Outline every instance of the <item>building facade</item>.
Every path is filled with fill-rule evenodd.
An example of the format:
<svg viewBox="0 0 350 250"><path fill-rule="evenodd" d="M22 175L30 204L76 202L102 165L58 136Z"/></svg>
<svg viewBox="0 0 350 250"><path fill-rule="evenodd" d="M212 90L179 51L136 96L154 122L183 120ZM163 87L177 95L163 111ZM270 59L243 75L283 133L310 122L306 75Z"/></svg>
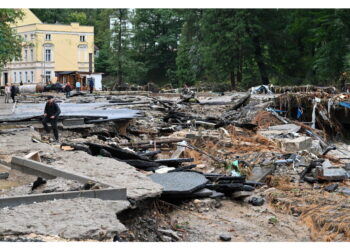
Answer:
<svg viewBox="0 0 350 250"><path fill-rule="evenodd" d="M22 58L18 61L13 61L5 66L2 72L1 82L2 86L6 83L21 83L25 84L32 83L46 83L50 81L56 82L57 78L55 72L69 71L90 72L94 72L94 27L90 26L82 26L77 23L71 23L70 25L56 24L47 24L43 23L28 9L23 9L25 14L23 19L18 21L14 27L19 35L23 37L24 43L22 50ZM91 68L88 66L91 62Z"/></svg>

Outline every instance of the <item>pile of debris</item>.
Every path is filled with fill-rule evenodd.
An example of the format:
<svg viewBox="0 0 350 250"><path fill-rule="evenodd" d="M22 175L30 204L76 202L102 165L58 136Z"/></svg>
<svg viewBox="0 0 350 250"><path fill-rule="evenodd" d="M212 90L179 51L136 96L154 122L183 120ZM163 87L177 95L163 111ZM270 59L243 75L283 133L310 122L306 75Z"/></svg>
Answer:
<svg viewBox="0 0 350 250"><path fill-rule="evenodd" d="M149 201L167 204L190 204L197 200L205 200L242 202L251 206L272 206L278 211L289 211L292 216L299 217L308 225L315 240L349 240L349 233L342 222L348 218L335 213L333 209L346 209L344 195L350 195L348 180L350 176L350 151L337 143L328 141L331 137L327 126L337 131L346 125L343 120L336 120L338 109L335 105L346 109L348 95L335 95L330 91L324 92L319 88L301 88L302 93L275 94L294 91L258 86L247 93L199 94L192 92L182 94L114 95L105 94L100 96L78 95L68 100L60 96L62 113L60 131L62 140L59 145L50 143L40 124L41 111L44 104L17 104L12 114L0 115L0 143L8 146L0 150L0 163L12 168L0 173L1 180L19 182L12 187L1 188L0 212L6 219L0 225L0 238L15 240L33 233L37 234L36 240L43 240L44 230L40 225L41 219L36 224L24 216L24 226L12 227L11 218L27 213L38 216L34 211L50 208L43 218L54 225L59 219L60 227L52 228L46 224L47 230L46 235L57 236L62 240L126 240L143 238L130 236L136 225L127 225L130 211L146 205ZM66 209L72 209L72 205L81 207L80 217L96 217L101 228L89 220L84 231L73 218L62 219L59 215ZM152 239L171 241L183 240L178 234L163 226L159 229L153 221ZM105 214L114 214L108 219L93 215L95 210L103 212L106 206ZM335 215L334 223L320 218ZM69 231L66 227L76 228L79 234ZM22 173L25 184L17 181ZM122 213L123 222L114 215ZM321 202L311 197L324 197ZM51 214L58 213L56 217L46 218ZM231 237L222 237L222 241Z"/></svg>

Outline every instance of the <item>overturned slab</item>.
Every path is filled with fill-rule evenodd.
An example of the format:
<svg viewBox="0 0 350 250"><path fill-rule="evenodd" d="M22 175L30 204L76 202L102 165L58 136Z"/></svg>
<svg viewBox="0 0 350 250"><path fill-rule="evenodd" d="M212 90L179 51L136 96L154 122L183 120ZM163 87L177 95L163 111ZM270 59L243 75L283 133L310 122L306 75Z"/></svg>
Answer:
<svg viewBox="0 0 350 250"><path fill-rule="evenodd" d="M208 179L204 177L204 175L198 173L192 172L172 172L164 174L154 174L150 176L153 181L163 186L163 195L171 197L186 197L190 195L194 192L203 188L204 188L208 181Z"/></svg>
<svg viewBox="0 0 350 250"><path fill-rule="evenodd" d="M51 200L64 199L83 198L97 198L103 200L127 200L126 193L126 189L103 189L99 190L91 190L62 192L58 192L46 194L37 194L22 196L16 196L12 197L0 198L0 208L9 207L13 207L25 204L29 204L47 201Z"/></svg>
<svg viewBox="0 0 350 250"><path fill-rule="evenodd" d="M44 178L48 179L52 179L57 177L61 177L66 179L75 180L82 183L93 182L97 182L103 185L104 186L108 187L110 185L99 182L87 177L58 169L43 163L22 157L14 156L11 162L12 168L28 174L35 175Z"/></svg>
<svg viewBox="0 0 350 250"><path fill-rule="evenodd" d="M22 205L8 209L4 208L0 210L0 236L17 236L33 234L39 235L56 236L64 239L73 240L106 240L111 241L116 234L126 230L125 226L118 220L116 215L129 207L130 203L126 201L109 201L98 199L80 198L75 199L47 201L28 205Z"/></svg>

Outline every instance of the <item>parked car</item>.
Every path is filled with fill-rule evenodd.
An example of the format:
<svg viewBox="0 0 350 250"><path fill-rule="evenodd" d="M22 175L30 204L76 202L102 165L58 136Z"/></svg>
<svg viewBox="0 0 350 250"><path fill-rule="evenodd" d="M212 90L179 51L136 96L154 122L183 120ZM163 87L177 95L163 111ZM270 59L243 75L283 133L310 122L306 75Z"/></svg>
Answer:
<svg viewBox="0 0 350 250"><path fill-rule="evenodd" d="M56 82L58 83L53 84L49 84L44 87L44 92L53 91L59 92L63 92L64 86L63 84Z"/></svg>

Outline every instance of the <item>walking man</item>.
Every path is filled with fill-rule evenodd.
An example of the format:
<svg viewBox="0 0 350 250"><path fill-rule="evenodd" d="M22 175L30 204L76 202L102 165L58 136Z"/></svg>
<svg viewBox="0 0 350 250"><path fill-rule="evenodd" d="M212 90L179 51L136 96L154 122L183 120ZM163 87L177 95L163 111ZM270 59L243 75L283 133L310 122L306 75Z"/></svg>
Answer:
<svg viewBox="0 0 350 250"><path fill-rule="evenodd" d="M10 92L12 100L13 100L13 103L15 103L15 97L17 94L17 88L16 87L12 82Z"/></svg>
<svg viewBox="0 0 350 250"><path fill-rule="evenodd" d="M93 78L90 78L89 80L90 94L94 93L93 92L94 86L94 82Z"/></svg>
<svg viewBox="0 0 350 250"><path fill-rule="evenodd" d="M70 97L71 92L72 88L72 87L68 81L64 88L64 90L66 94L66 98Z"/></svg>
<svg viewBox="0 0 350 250"><path fill-rule="evenodd" d="M50 130L47 124L49 122L51 124L55 138L56 141L60 140L59 139L58 133L57 124L58 117L61 112L60 108L59 107L55 101L53 96L48 96L46 106L45 104L44 117L42 121L44 127L47 133L50 133Z"/></svg>
<svg viewBox="0 0 350 250"><path fill-rule="evenodd" d="M5 87L5 103L9 103L9 101L11 93L11 86L8 85L8 82Z"/></svg>

